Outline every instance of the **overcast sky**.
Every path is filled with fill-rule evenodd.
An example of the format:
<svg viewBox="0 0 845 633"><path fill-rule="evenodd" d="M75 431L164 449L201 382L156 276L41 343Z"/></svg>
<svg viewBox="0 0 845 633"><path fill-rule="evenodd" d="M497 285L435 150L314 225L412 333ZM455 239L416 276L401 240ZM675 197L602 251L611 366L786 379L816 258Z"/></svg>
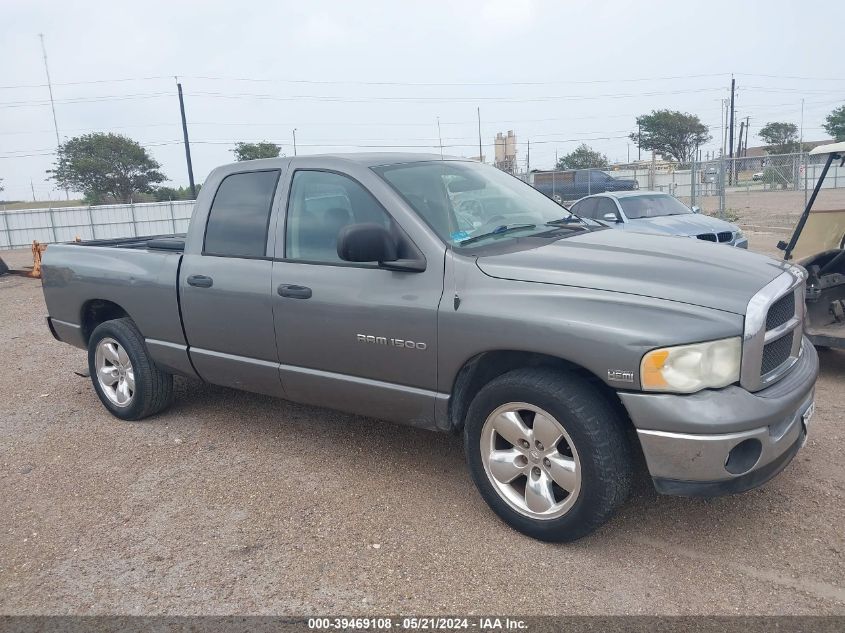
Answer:
<svg viewBox="0 0 845 633"><path fill-rule="evenodd" d="M56 145L38 34L45 36L61 140L90 131L112 131L126 134L146 145L174 186L187 183L174 74L183 82L196 179L199 183L216 164L230 161L233 141L266 139L280 144L284 153L293 154L291 129L296 128L298 151L302 154L387 148L438 151L438 116L445 154L475 156L478 152L476 108L480 107L484 152L490 160L495 132L514 129L519 139L519 161L525 165L527 139L531 139L531 168L548 168L583 140L615 161L636 158L636 148L626 139L638 115L660 107L695 113L711 128L713 139L704 152L720 148L721 100L728 97L731 72L738 82L737 117L751 116L751 146L760 143L753 133L769 120L800 122L801 98L804 102L804 139L827 138L821 127L825 114L845 101L845 63L840 52L845 12L842 0L734 2L550 2L510 0L393 1L225 2L134 1L62 2L3 0L0 8L0 172L7 199L31 199L30 178L40 199L60 197L46 177Z"/></svg>

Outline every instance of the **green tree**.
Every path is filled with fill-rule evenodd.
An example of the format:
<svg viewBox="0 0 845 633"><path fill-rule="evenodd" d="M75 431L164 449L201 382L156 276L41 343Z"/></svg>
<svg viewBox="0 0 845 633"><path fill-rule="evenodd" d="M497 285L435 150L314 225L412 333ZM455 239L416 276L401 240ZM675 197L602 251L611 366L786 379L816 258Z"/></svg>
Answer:
<svg viewBox="0 0 845 633"><path fill-rule="evenodd" d="M845 141L845 105L842 105L829 113L825 120L823 126L827 133L831 135L836 141Z"/></svg>
<svg viewBox="0 0 845 633"><path fill-rule="evenodd" d="M99 203L109 199L121 202L130 202L137 193L152 193L155 184L167 179L159 170L160 164L153 159L139 143L125 136L111 133L93 133L71 139L59 146L54 169L47 172L60 188L83 192L86 202Z"/></svg>
<svg viewBox="0 0 845 633"><path fill-rule="evenodd" d="M639 127L639 132L630 133L630 139L639 147L662 155L680 162L688 162L693 159L698 148L712 138L709 132L709 128L701 122L698 116L686 113L666 109L662 110L654 110L649 114L639 116L636 120Z"/></svg>
<svg viewBox="0 0 845 633"><path fill-rule="evenodd" d="M233 151L236 161L242 161L266 158L275 158L280 155L281 147L267 141L262 141L257 143L245 142L237 142Z"/></svg>
<svg viewBox="0 0 845 633"><path fill-rule="evenodd" d="M799 151L798 130L797 126L793 123L781 122L769 122L758 132L758 136L766 143L766 151L770 154L785 154Z"/></svg>
<svg viewBox="0 0 845 633"><path fill-rule="evenodd" d="M605 168L609 164L606 156L594 150L586 144L582 143L572 152L560 158L556 166L557 170L574 169L599 168Z"/></svg>
<svg viewBox="0 0 845 633"><path fill-rule="evenodd" d="M166 186L164 187L158 187L154 190L153 194L155 201L188 200L192 200L193 198L189 187L181 187L175 188ZM195 188L198 195L201 188L201 184L196 184Z"/></svg>

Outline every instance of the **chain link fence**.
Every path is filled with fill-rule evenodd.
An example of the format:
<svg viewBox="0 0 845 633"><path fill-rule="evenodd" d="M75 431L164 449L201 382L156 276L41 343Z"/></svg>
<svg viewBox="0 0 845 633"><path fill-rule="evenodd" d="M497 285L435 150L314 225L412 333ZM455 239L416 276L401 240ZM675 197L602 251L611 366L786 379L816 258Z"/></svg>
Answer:
<svg viewBox="0 0 845 633"><path fill-rule="evenodd" d="M666 161L642 162L594 169L524 173L523 178L544 193L565 204L570 203L584 196L609 191L621 191L635 189L665 192L677 198L689 206L699 207L702 213L722 218L737 224L765 250L774 251L777 240L788 239L822 171L826 155L792 154L729 158L693 162L685 165ZM845 167L833 164L823 185L825 203L835 208L845 208Z"/></svg>

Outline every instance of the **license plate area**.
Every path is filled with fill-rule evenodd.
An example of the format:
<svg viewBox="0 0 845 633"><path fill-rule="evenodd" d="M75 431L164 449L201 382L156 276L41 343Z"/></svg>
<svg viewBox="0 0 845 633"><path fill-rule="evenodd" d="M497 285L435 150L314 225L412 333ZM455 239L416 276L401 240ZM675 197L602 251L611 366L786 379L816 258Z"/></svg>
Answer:
<svg viewBox="0 0 845 633"><path fill-rule="evenodd" d="M802 414L802 439L801 444L802 448L806 445L808 437L810 422L815 412L815 401L813 401Z"/></svg>

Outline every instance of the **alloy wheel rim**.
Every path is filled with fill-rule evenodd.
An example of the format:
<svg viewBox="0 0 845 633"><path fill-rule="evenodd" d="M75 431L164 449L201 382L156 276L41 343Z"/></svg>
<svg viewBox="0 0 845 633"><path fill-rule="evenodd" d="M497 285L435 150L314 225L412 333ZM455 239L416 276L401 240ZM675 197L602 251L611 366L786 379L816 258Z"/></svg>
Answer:
<svg viewBox="0 0 845 633"><path fill-rule="evenodd" d="M125 350L115 339L107 337L101 340L97 346L95 356L95 367L97 374L97 379L102 391L111 403L119 407L126 407L131 404L135 390L135 382L134 371L130 360Z"/></svg>
<svg viewBox="0 0 845 633"><path fill-rule="evenodd" d="M482 428L480 443L482 460L488 479L501 498L512 508L521 514L533 519L547 520L561 517L571 509L578 497L581 487L581 465L577 451L568 433L555 417L538 407L527 403L514 402L501 405L488 416Z"/></svg>

